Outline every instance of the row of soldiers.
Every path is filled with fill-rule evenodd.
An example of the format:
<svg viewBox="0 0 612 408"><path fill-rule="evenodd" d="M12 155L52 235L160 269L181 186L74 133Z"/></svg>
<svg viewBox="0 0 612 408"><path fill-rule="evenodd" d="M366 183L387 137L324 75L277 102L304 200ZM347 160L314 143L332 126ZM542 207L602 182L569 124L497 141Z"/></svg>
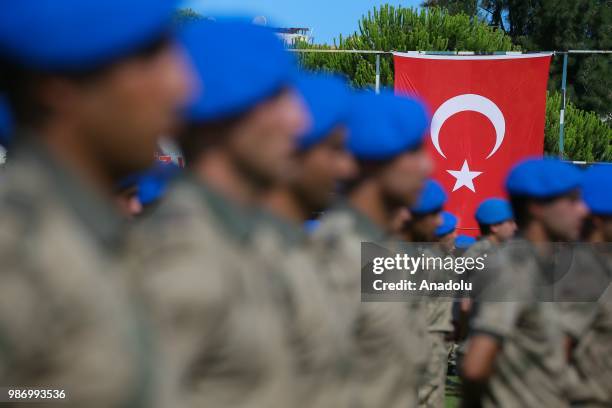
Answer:
<svg viewBox="0 0 612 408"><path fill-rule="evenodd" d="M442 406L453 303L470 315L470 333L460 367L466 386L465 405L564 406L573 403L609 405L612 379L610 303L567 303L565 320L556 318L561 305L541 302L536 294L547 271L548 252L534 250L530 242L577 241L587 212L579 191L590 206L589 242L610 241L612 198L603 185L611 180L609 168L596 167L586 175L566 164L551 160L532 160L518 165L510 174L506 185L515 215L500 217L500 202L477 214L485 237L468 251L498 253L480 287L478 301L361 302L361 242L385 242L396 238L415 243L437 241L440 252L452 252L453 217L441 213L446 197L438 184L428 180L433 166L423 145L430 118L420 100L351 90L339 78L302 73L271 31L235 20L196 21L178 29L172 26L173 1L65 0L10 0L0 14L0 88L7 96L16 129L0 188L0 385L12 388L57 388L67 392L61 406L90 407L387 407ZM150 168L160 134L175 134L188 167L142 217L128 224L113 200L122 179ZM580 257L580 273L610 273L607 254L591 252ZM516 220L523 238L508 249L499 246L514 234L512 219ZM306 234L302 223L323 212L315 232ZM584 395L569 394L571 384Z"/></svg>

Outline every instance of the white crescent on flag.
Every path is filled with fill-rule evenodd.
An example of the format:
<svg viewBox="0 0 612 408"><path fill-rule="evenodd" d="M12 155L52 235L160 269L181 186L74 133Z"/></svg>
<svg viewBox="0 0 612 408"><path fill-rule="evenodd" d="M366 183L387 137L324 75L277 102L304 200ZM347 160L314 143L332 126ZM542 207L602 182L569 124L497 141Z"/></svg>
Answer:
<svg viewBox="0 0 612 408"><path fill-rule="evenodd" d="M446 120L457 113L465 111L472 111L480 113L487 117L491 122L495 128L496 136L495 144L492 150L486 158L490 158L500 148L505 136L505 120L503 114L496 104L489 99L477 94L463 94L451 98L447 100L437 109L432 118L431 127L431 139L434 146L441 156L446 157L440 146L439 139L439 133Z"/></svg>

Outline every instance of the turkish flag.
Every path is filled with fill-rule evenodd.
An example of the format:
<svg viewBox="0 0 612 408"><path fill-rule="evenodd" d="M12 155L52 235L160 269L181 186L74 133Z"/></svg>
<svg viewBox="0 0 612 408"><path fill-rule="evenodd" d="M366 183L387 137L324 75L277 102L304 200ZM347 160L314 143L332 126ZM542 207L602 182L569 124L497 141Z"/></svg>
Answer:
<svg viewBox="0 0 612 408"><path fill-rule="evenodd" d="M546 93L551 54L532 54L481 56L446 56L411 53L394 53L396 93L417 95L427 103L433 116L428 147L436 166L433 177L445 187L450 196L446 209L459 217L459 233L475 236L479 235L478 226L473 216L478 205L488 197L505 197L504 182L511 167L523 158L543 155Z"/></svg>

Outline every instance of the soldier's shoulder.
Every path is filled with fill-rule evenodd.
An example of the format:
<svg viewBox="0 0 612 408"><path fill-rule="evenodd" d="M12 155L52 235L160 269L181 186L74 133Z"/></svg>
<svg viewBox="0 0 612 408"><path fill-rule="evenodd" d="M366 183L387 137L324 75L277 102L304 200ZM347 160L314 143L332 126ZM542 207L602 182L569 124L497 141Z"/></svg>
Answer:
<svg viewBox="0 0 612 408"><path fill-rule="evenodd" d="M184 235L193 230L205 229L212 226L212 216L203 203L201 198L195 188L184 182L179 182L171 186L169 190L154 212L136 222L133 229L133 235L139 237L143 236L154 237L165 234L180 233Z"/></svg>
<svg viewBox="0 0 612 408"><path fill-rule="evenodd" d="M509 286L519 286L523 285L526 294L529 288L533 288L541 277L540 270L540 264L534 250L528 242L520 240L516 240L507 243L501 246L498 251L487 258L486 266L489 271L496 275Z"/></svg>
<svg viewBox="0 0 612 408"><path fill-rule="evenodd" d="M418 253L422 254L426 257L432 257L434 258L441 257L443 258L451 255L446 254L440 249L434 246L435 245L431 245L427 244L429 245L420 245L416 248Z"/></svg>
<svg viewBox="0 0 612 408"><path fill-rule="evenodd" d="M534 249L532 244L525 240L519 239L515 239L507 242L500 246L499 251L497 251L497 258L507 263L512 266L525 266L535 262L536 261Z"/></svg>
<svg viewBox="0 0 612 408"><path fill-rule="evenodd" d="M356 233L355 224L355 220L350 212L341 210L332 210L321 216L320 224L316 231L312 235L312 241L320 245L324 245L328 247L332 247L340 245L340 243Z"/></svg>
<svg viewBox="0 0 612 408"><path fill-rule="evenodd" d="M52 200L47 197L41 195L35 188L29 189L24 186L17 184L12 180L4 180L5 182L0 188L0 244L5 247L12 242L17 243L23 240L27 235L31 235L39 228L45 213L46 212L51 212Z"/></svg>
<svg viewBox="0 0 612 408"><path fill-rule="evenodd" d="M206 204L196 188L184 183L174 185L155 211L145 218L137 221L132 227L129 236L128 243L131 255L142 261L150 262L165 258L167 262L190 262L183 258L194 258L210 260L215 259L226 259L234 257L239 253L238 245L230 239Z"/></svg>
<svg viewBox="0 0 612 408"><path fill-rule="evenodd" d="M475 257L480 256L485 253L492 252L494 249L493 244L487 239L480 239L465 252L464 257Z"/></svg>

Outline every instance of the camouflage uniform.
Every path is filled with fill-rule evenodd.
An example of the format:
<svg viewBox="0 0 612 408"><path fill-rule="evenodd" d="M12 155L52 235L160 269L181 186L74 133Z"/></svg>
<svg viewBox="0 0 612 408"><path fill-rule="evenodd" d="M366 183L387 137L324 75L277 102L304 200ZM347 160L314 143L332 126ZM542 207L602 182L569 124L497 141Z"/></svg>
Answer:
<svg viewBox="0 0 612 408"><path fill-rule="evenodd" d="M470 247L464 254L463 256L467 258L474 258L483 257L484 259L485 266L488 266L488 258L495 255L499 247L489 239L483 238ZM490 273L488 275L486 267L484 271L479 271L475 269L469 271L467 278L473 285L473 291L465 295L468 296L476 297L482 289L481 286L483 287L487 285L486 279L490 277Z"/></svg>
<svg viewBox="0 0 612 408"><path fill-rule="evenodd" d="M444 407L446 378L448 367L448 358L452 343L447 339L454 330L452 323L452 298L446 297L439 297L432 293L426 301L427 319L427 336L431 350L430 357L427 364L426 383L419 388L419 406L426 407ZM442 270L422 270L423 277L427 276L428 282L446 282L455 273ZM440 250L434 248L423 251L426 257L439 257L443 259L447 256Z"/></svg>
<svg viewBox="0 0 612 408"><path fill-rule="evenodd" d="M189 407L289 407L292 394L289 357L283 335L281 313L275 308L268 278L250 264L253 257L245 245L252 218L244 210L200 183L187 177L175 184L153 215L138 226L133 242L140 264L138 279L147 295L149 305L159 329L164 353L175 390Z"/></svg>
<svg viewBox="0 0 612 408"><path fill-rule="evenodd" d="M2 265L0 276L0 383L4 386L64 389L68 400L57 404L63 407L149 407L158 401L162 407L168 403L153 393L159 389L152 374L157 371L153 357L151 332L134 302L138 296L127 285L128 274L122 259L122 222L110 204L60 164L41 146L26 145L21 147L7 168L0 189L0 246ZM45 400L46 407L53 404L50 400Z"/></svg>
<svg viewBox="0 0 612 408"><path fill-rule="evenodd" d="M389 408L398 407L413 407L417 405L417 388L422 379L422 375L427 357L425 338L425 323L419 301L409 302L413 310L407 310L406 304L390 302L360 302L361 294L361 261L360 250L362 241L381 243L389 238L386 234L364 215L346 205L342 205L324 215L316 235L317 242L325 251L331 266L327 277L329 284L339 303L339 309L343 319L350 323L356 346L356 351L350 376L351 385L353 389L353 407L381 407Z"/></svg>
<svg viewBox="0 0 612 408"><path fill-rule="evenodd" d="M472 291L458 296L462 296L472 299L471 310L467 317L468 323L459 322L463 324L460 328L460 336L465 336L466 326L469 326L469 321L475 314L478 308L478 303L474 302L474 298L479 297L482 288L487 286L486 280L492 274L487 274L487 269L488 263L496 254L499 247L487 238L483 238L470 247L462 257L475 259L480 257L484 258L485 269L484 272L473 269L466 273L466 279L472 283ZM462 339L457 348L457 359L461 360L466 350L466 340Z"/></svg>
<svg viewBox="0 0 612 408"><path fill-rule="evenodd" d="M570 397L573 406L588 407L612 406L612 297L610 291L602 293L608 286L612 277L612 260L606 260L602 254L584 245L580 245L575 250L570 272L577 273L572 277L568 276L567 285L562 281L558 282L562 287L561 302L557 304L560 309L561 323L564 330L574 341L575 345L570 362L570 373L572 382L570 390ZM573 298L577 302L564 302Z"/></svg>
<svg viewBox="0 0 612 408"><path fill-rule="evenodd" d="M562 407L568 405L563 389L567 384L563 339L558 322L557 310L552 303L539 301L542 297L542 291L546 286L545 279L549 266L536 253L527 241L517 240L500 250L497 259L489 261L487 270L481 272L493 274L487 286L483 290L481 303L471 323L472 335L488 335L498 340L500 348L496 358L494 372L488 380L486 389L479 399L482 406L523 407Z"/></svg>
<svg viewBox="0 0 612 408"><path fill-rule="evenodd" d="M277 307L285 313L288 340L294 357L293 375L297 384L294 407L322 407L337 408L349 406L349 389L347 379L350 361L351 343L348 322L341 318L335 298L326 285L325 276L325 266L308 237L298 226L267 213L260 216L260 225L254 234L252 244L259 256L264 269L275 275L275 281L283 282L284 290Z"/></svg>

